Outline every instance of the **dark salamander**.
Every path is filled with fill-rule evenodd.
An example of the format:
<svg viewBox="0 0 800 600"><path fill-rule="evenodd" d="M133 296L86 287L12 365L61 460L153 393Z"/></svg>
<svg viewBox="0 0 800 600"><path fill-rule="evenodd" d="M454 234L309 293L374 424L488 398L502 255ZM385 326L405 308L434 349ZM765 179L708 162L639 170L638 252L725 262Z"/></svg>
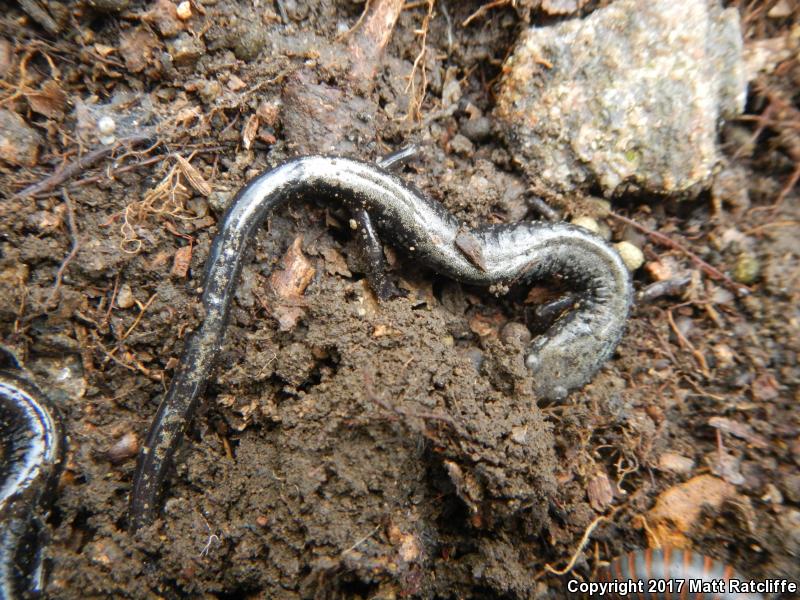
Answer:
<svg viewBox="0 0 800 600"><path fill-rule="evenodd" d="M43 590L42 555L44 543L43 524L62 469L66 443L58 414L45 395L33 384L20 376L21 372L0 371L0 600L9 600L36 596Z"/></svg>
<svg viewBox="0 0 800 600"><path fill-rule="evenodd" d="M580 297L574 309L532 342L525 359L534 381L537 394L547 398L563 398L569 390L584 385L612 354L622 335L631 304L632 288L629 273L617 253L604 240L583 229L563 223L527 222L468 230L439 203L429 198L386 169L393 159L376 164L345 158L310 156L297 158L258 176L239 192L222 219L207 262L202 300L205 310L205 321L189 340L176 373L152 423L137 464L130 504L130 525L132 529L151 523L157 514L159 494L168 469L195 410L224 339L231 304L247 245L269 214L287 201L320 198L345 205L357 215L374 255L380 246L370 228L420 263L445 276L467 284L502 287L517 282L560 276Z"/></svg>

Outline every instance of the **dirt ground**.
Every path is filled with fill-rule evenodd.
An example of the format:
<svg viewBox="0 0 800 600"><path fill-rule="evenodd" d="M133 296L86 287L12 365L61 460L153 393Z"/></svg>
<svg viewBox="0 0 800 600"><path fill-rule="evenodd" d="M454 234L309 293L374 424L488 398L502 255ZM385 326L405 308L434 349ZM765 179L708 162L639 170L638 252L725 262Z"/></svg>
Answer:
<svg viewBox="0 0 800 600"><path fill-rule="evenodd" d="M751 86L747 114L721 130L725 160L711 190L691 198L613 198L612 210L641 226L601 213L615 240L628 239L642 248L648 263L634 274L637 290L669 276L691 275L688 286L637 303L617 353L592 382L560 405L536 401L521 357L526 338L537 325L528 289L502 297L454 283L388 250L391 278L408 296L379 302L371 293L345 211L322 203L294 202L256 233L238 290L224 351L171 478L161 520L131 536L126 529L126 509L137 449L182 352L183 339L202 319L198 290L218 218L231 196L254 174L299 154L323 151L373 159L413 141L422 149L401 174L469 224L516 221L529 215L527 184L490 111L504 60L522 28L559 19L535 2L493 3L464 26L481 2L406 2L381 56L370 58L356 25L364 2L205 0L183 4L183 15L169 2L41 3L53 18L54 33L10 2L0 0L0 107L18 114L40 139L40 148L17 165L0 162L0 339L41 379L61 408L69 436L69 459L51 518L49 598L562 598L569 578L588 580L612 557L665 538L732 564L747 576L800 579L800 205L794 184L800 164L800 66L796 52ZM746 41L787 37L798 15L773 10L780 2L740 3ZM144 138L85 162L63 183L45 178L101 147L105 135ZM288 267L301 269L309 285L282 293L273 274ZM598 206L590 197L575 197L554 205L573 216ZM749 295L712 273L709 265L749 286ZM682 492L679 520L664 500ZM113 118L114 132L97 131L102 116ZM350 76L354 55L366 69L360 77ZM45 183L25 198L14 195L39 181Z"/></svg>

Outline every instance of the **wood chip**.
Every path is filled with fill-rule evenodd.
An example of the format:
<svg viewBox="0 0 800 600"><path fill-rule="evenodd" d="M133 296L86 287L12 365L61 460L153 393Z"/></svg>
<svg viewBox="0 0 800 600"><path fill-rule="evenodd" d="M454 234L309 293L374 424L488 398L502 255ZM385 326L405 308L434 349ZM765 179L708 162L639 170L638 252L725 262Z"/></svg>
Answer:
<svg viewBox="0 0 800 600"><path fill-rule="evenodd" d="M4 78L11 70L14 63L14 56L12 44L6 38L0 38L0 79Z"/></svg>
<svg viewBox="0 0 800 600"><path fill-rule="evenodd" d="M181 278L185 278L187 277L192 255L192 244L180 248L175 252L173 264L171 271L171 275Z"/></svg>
<svg viewBox="0 0 800 600"><path fill-rule="evenodd" d="M614 491L606 473L604 472L598 472L588 481L586 490L590 505L597 512L604 512L608 506L612 504L614 497Z"/></svg>

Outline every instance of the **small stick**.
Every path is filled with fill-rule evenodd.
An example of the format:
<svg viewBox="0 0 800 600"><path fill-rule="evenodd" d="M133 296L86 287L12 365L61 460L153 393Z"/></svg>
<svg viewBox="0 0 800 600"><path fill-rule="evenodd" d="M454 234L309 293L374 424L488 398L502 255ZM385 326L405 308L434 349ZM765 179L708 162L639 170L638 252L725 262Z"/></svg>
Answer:
<svg viewBox="0 0 800 600"><path fill-rule="evenodd" d="M462 27L466 27L473 21L494 8L510 4L513 4L513 0L494 0L479 7L479 8L461 23Z"/></svg>
<svg viewBox="0 0 800 600"><path fill-rule="evenodd" d="M591 535L594 530L601 522L610 520L605 516L599 516L587 527L579 544L567 565L562 569L555 569L549 564L544 564L544 570L555 575L562 576L571 571L578 559L581 553L588 542Z"/></svg>
<svg viewBox="0 0 800 600"><path fill-rule="evenodd" d="M648 228L631 219L613 212L608 212L609 216L633 227L646 235L656 242L680 252L687 256L698 268L714 280L721 281L737 293L743 295L749 294L751 290L746 286L736 282L715 267L705 261L696 254L678 242L663 234Z"/></svg>
<svg viewBox="0 0 800 600"><path fill-rule="evenodd" d="M133 323L128 329L119 341L121 342L125 340L132 332L139 323L146 311L152 303L157 296L157 292L152 295L142 307L139 313Z"/></svg>
<svg viewBox="0 0 800 600"><path fill-rule="evenodd" d="M375 0L367 3L364 11L354 27L353 36L350 41L348 49L353 59L353 65L350 72L351 81L364 81L370 86L374 85L375 74L379 65L382 54L389 41L396 22L403 8L404 0Z"/></svg>
<svg viewBox="0 0 800 600"><path fill-rule="evenodd" d="M76 222L75 215L71 200L66 190L62 190L62 197L67 210L68 227L72 241L72 245L70 251L59 267L52 290L45 304L45 310L47 310L60 288L61 287L63 275L68 265L78 253L80 246L80 242L78 236L78 230Z"/></svg>
<svg viewBox="0 0 800 600"><path fill-rule="evenodd" d="M92 166L110 154L122 144L133 145L149 139L149 136L141 135L135 135L120 140L113 144L109 144L96 149L80 157L71 163L57 169L54 173L42 180L25 188L13 196L12 199L23 199L31 195L49 191L86 169Z"/></svg>

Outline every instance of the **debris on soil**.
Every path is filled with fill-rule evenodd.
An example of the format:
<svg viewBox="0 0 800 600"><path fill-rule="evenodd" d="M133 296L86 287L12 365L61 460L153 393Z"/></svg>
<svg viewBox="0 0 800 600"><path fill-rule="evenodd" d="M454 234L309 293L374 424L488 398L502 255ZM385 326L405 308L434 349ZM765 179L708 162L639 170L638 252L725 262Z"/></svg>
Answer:
<svg viewBox="0 0 800 600"><path fill-rule="evenodd" d="M505 137L519 154L523 169L542 189L565 193L599 184L607 195L613 194L629 184L649 192L676 193L707 185L720 157L716 142L719 118L733 118L744 109L746 86L742 56L742 37L737 9L723 9L715 2L692 0L688 2L620 0L585 17L546 27L534 27L524 32L506 66L495 114L505 123Z"/></svg>
<svg viewBox="0 0 800 600"><path fill-rule="evenodd" d="M796 407L800 399L800 251L797 244L800 131L797 6L778 0L739 4L750 88L745 114L725 123L716 148L711 122L701 123L693 143L673 124L734 114L740 105L735 16L711 2L709 10L646 3L570 0L409 0L244 2L236 0L31 0L11 3L0 17L0 113L15 135L0 169L0 346L13 349L59 405L70 439L70 455L50 521L48 596L62 600L90 597L467 598L548 599L566 596L564 572L587 580L610 557L665 539L697 547L754 578L800 577L800 445ZM382 301L374 294L348 208L310 199L289 202L253 233L231 309L229 329L197 419L188 433L157 524L132 536L124 530L135 454L191 333L203 319L199 290L217 223L236 192L254 175L298 154L328 152L372 161L410 143L420 148L398 175L436 198L468 226L565 217L642 251L645 266L632 274L638 295L625 337L595 380L560 404L537 403L523 358L535 334L564 318L580 299L564 280L515 286L503 297L438 276L386 245L387 277L407 294ZM550 145L541 151L514 140L495 100L509 109L506 66L558 30L573 46L548 43L529 65L535 101L563 111L524 125ZM591 74L570 78L567 55L620 65L602 90L586 86ZM645 163L639 139L674 154L629 175L625 152ZM596 95L603 116L553 93L557 86ZM675 176L673 190L705 186L721 155L709 194L647 195ZM559 162L570 175L551 190L536 169ZM57 36L24 11L45 10L61 30ZM576 46L582 27L609 53ZM621 195L612 213L600 180L629 179L604 189ZM590 130L599 121L610 142L580 130L588 111ZM549 207L562 186L593 194L574 194ZM684 82L664 79L682 69L693 76ZM604 30L610 13L624 32Z"/></svg>
<svg viewBox="0 0 800 600"><path fill-rule="evenodd" d="M309 260L304 255L301 247L302 237L298 236L283 257L279 266L273 272L270 278L270 285L273 292L279 300L271 309L272 314L278 321L280 331L288 331L295 327L299 321L305 314L301 298L314 277L316 270Z"/></svg>
<svg viewBox="0 0 800 600"><path fill-rule="evenodd" d="M38 160L39 150L43 140L40 134L33 128L28 125L21 116L9 110L0 108L0 159L11 165L27 167L35 166Z"/></svg>
<svg viewBox="0 0 800 600"><path fill-rule="evenodd" d="M647 513L646 530L650 547L662 547L691 548L691 542L688 536L697 522L704 507L719 509L725 501L734 500L737 496L735 487L719 478L711 475L699 475L682 484L670 488L661 493L657 499L654 507Z"/></svg>

